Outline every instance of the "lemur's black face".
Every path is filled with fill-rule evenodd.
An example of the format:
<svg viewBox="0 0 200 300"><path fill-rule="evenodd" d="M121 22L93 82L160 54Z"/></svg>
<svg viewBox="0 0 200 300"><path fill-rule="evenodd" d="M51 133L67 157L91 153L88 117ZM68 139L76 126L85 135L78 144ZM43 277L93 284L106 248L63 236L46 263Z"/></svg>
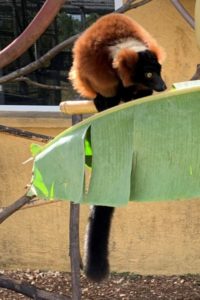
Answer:
<svg viewBox="0 0 200 300"><path fill-rule="evenodd" d="M146 87L159 92L164 90L166 89L166 85L161 76L161 66L158 62L156 56L151 51L147 50L145 51L139 52L139 57L138 61L136 65L136 69L134 71L134 81L145 86Z"/></svg>

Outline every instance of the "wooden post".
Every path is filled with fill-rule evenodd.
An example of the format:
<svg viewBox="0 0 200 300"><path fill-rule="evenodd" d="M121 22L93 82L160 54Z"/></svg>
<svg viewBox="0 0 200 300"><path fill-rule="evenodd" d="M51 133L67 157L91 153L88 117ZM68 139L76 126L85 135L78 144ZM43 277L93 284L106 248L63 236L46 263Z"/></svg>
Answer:
<svg viewBox="0 0 200 300"><path fill-rule="evenodd" d="M72 288L72 300L80 300L81 298L80 276L80 268L81 262L80 258L79 235L79 218L80 206L79 204L75 204L71 202L70 205L70 230L69 234L70 246L70 256L71 268ZM82 120L82 115L73 115L72 118L72 125L76 124Z"/></svg>

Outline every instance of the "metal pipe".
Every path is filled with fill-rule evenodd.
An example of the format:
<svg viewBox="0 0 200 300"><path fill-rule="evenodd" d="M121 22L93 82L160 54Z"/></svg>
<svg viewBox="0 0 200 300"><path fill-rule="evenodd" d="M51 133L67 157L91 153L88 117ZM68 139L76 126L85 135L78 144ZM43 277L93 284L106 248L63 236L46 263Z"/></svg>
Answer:
<svg viewBox="0 0 200 300"><path fill-rule="evenodd" d="M194 30L195 27L195 23L194 19L188 12L180 2L179 0L171 0L171 1L174 6L182 16Z"/></svg>

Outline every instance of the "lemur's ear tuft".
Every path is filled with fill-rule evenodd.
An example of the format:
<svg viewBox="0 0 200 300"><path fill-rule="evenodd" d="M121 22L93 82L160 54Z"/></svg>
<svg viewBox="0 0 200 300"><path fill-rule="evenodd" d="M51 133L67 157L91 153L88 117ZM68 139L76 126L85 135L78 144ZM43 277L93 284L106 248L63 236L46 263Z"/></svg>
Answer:
<svg viewBox="0 0 200 300"><path fill-rule="evenodd" d="M130 49L126 49L123 49L118 52L113 60L113 68L116 69L119 76L122 81L124 88L133 84L133 75L135 66L138 60L138 53Z"/></svg>

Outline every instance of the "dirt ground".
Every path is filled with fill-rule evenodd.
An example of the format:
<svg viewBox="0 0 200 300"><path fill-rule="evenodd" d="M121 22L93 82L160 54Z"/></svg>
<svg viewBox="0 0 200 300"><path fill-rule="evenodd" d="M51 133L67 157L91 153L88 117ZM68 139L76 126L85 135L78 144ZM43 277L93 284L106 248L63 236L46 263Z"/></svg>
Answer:
<svg viewBox="0 0 200 300"><path fill-rule="evenodd" d="M144 276L129 274L112 274L108 280L99 284L95 284L87 281L85 277L81 275L82 300L115 300L119 299L123 300L146 299L151 299L182 300L180 299L195 300L200 299L200 275L170 276ZM47 271L49 272L43 272L39 270L32 271L28 270L24 271L16 270L18 271L0 271L1 274L20 281L25 281L37 286L39 288L58 293L58 294L70 296L71 282L70 274L66 273ZM0 300L7 300L30 299L29 298L8 290L0 288Z"/></svg>

